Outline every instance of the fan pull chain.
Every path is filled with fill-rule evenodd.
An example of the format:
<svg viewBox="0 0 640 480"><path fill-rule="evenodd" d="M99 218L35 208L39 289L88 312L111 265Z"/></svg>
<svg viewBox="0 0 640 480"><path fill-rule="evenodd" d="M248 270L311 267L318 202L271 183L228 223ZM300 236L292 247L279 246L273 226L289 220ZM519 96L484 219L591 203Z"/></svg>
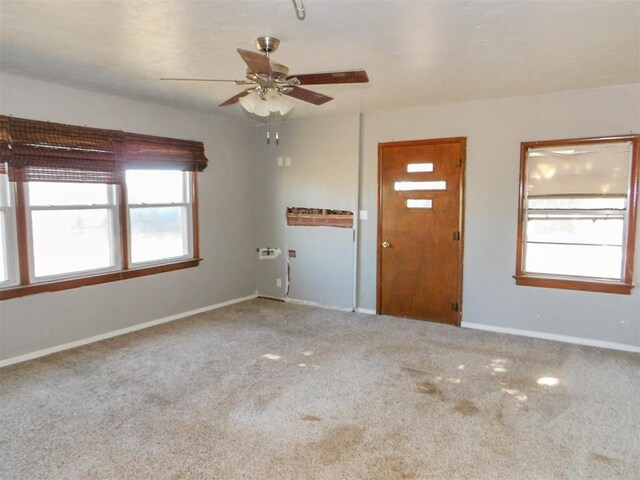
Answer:
<svg viewBox="0 0 640 480"><path fill-rule="evenodd" d="M266 125L266 140L267 144L271 145L272 121L272 116L274 117L273 122L274 135L276 145L279 145L279 134L280 116L279 112L272 112L267 116Z"/></svg>
<svg viewBox="0 0 640 480"><path fill-rule="evenodd" d="M267 118L266 129L266 138L267 144L270 144L270 114Z"/></svg>
<svg viewBox="0 0 640 480"><path fill-rule="evenodd" d="M304 4L304 0L292 0L296 13L296 17L300 20L304 20L306 16L306 9Z"/></svg>

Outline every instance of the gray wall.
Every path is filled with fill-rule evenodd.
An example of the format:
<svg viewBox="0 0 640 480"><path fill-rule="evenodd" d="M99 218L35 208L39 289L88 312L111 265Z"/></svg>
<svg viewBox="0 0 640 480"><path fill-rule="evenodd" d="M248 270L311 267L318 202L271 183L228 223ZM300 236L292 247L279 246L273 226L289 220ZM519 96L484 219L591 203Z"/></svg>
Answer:
<svg viewBox="0 0 640 480"><path fill-rule="evenodd" d="M233 120L132 101L127 99L93 93L4 74L0 83L1 113L29 118L203 141L210 166L199 176L200 233L202 262L199 267L140 278L52 293L44 293L0 302L0 360L28 353L253 294L255 289L253 189L251 180L255 155L252 142L247 142L253 132L245 119Z"/></svg>
<svg viewBox="0 0 640 480"><path fill-rule="evenodd" d="M359 307L375 309L376 260L377 164L377 146L379 142L462 136L468 138L466 190L463 323L472 323L640 346L640 288L636 287L631 296L516 286L512 277L515 267L518 185L520 142L527 141L586 137L640 132L640 84L560 93L371 113L365 115L364 136L364 155L361 208L369 211L369 220L361 222L359 274ZM640 277L640 245L636 245L635 285Z"/></svg>
<svg viewBox="0 0 640 480"><path fill-rule="evenodd" d="M266 144L264 128L256 128L255 135L259 140L263 153L256 161L256 230L260 247L280 247L284 255L274 260L260 260L257 264L257 286L260 294L283 298L286 294L286 254L288 249L296 249L297 257L290 260L291 280L289 298L342 308L351 308L353 304L354 264L353 230L345 228L286 226L286 207L324 208L355 211L357 207L359 144L359 119L357 115L307 120L289 120L280 127L280 146ZM291 166L278 167L278 157L291 158ZM276 286L276 278L282 278L282 288Z"/></svg>
<svg viewBox="0 0 640 480"><path fill-rule="evenodd" d="M376 291L377 146L380 142L460 136L468 138L466 195L463 324L531 331L540 334L640 346L640 291L635 288L631 296L516 286L514 282L520 143L524 141L572 138L640 132L640 84L542 95L365 113L362 133L363 153L360 208L368 212L368 220L360 220L357 308L374 311ZM331 158L341 158L353 164L357 154L355 142L355 117L347 116L288 122L283 131L283 147L263 146L265 153L257 168L257 235L263 246L285 246L297 237L288 232L300 227L284 227L283 211L292 199L319 198L346 200L351 197L344 184L336 183L329 170L314 171L309 169L331 160L321 151L331 145ZM313 301L341 307L334 281L338 262L328 266L321 261L326 252L318 250L318 260L309 263L302 278L294 278L291 297L309 299L313 292L318 292ZM258 268L258 291L282 298L284 291L275 287L275 278L285 278L286 262L281 258L271 263L261 262ZM286 156L295 151L292 169L277 169L277 155ZM299 240L309 248L327 244L309 233L309 238ZM312 161L307 170L296 171L298 157ZM636 285L640 274L640 246L636 251ZM287 136L288 128L295 129L295 135ZM317 206L304 203L295 206ZM262 130L255 135L262 138Z"/></svg>
<svg viewBox="0 0 640 480"><path fill-rule="evenodd" d="M24 117L199 140L204 141L211 166L200 176L201 246L204 262L196 268L136 279L0 302L0 360L252 294L257 287L261 294L277 297L285 296L286 264L284 256L272 261L257 261L256 246L293 247L300 253L293 270L292 298L345 308L351 307L353 247L350 230L286 226L285 207L290 206L332 208L356 211L358 186L361 190L360 209L368 211L368 220L360 221L357 308L374 310L376 285L377 143L390 141L457 136L468 137L466 199L463 322L640 346L640 292L637 287L630 296L521 287L514 285L519 147L522 141L640 132L640 84L555 94L366 113L361 137L357 115L295 120L295 115L281 127L281 146L264 144L264 128L253 126L245 119L228 119L132 101L3 74L0 85L1 113ZM292 157L292 167L277 167L277 156ZM359 141L364 145L360 184L358 180ZM635 284L640 277L640 245L636 250ZM283 288L276 288L276 277L283 279Z"/></svg>

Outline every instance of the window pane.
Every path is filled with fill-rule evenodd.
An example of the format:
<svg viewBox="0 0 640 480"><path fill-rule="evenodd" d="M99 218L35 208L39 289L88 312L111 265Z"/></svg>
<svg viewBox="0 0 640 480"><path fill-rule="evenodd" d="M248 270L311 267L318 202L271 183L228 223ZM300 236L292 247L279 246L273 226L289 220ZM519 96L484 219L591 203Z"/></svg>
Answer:
<svg viewBox="0 0 640 480"><path fill-rule="evenodd" d="M630 175L631 155L631 142L613 142L611 143L575 145L564 145L560 147L550 147L528 150L527 192L529 195L586 194L608 194L627 195Z"/></svg>
<svg viewBox="0 0 640 480"><path fill-rule="evenodd" d="M114 259L111 228L111 212L107 209L97 209L93 210L64 210L32 211L33 252L34 256L34 274L38 277L105 268L114 266Z"/></svg>
<svg viewBox="0 0 640 480"><path fill-rule="evenodd" d="M6 174L0 174L0 207L7 207L11 205L11 198L9 186L8 177Z"/></svg>
<svg viewBox="0 0 640 480"><path fill-rule="evenodd" d="M526 250L525 270L530 273L539 273L614 279L621 279L622 247L605 246L535 244L527 243Z"/></svg>
<svg viewBox="0 0 640 480"><path fill-rule="evenodd" d="M624 219L550 219L536 220L530 219L527 225L527 241L532 242L589 244L602 244L622 246L623 240Z"/></svg>
<svg viewBox="0 0 640 480"><path fill-rule="evenodd" d="M407 172L409 173L428 172L433 172L434 168L433 163L410 163L412 164L407 164Z"/></svg>
<svg viewBox="0 0 640 480"><path fill-rule="evenodd" d="M176 206L178 207L130 208L131 254L131 263L137 263L184 256L189 255L187 228L187 211L186 207Z"/></svg>
<svg viewBox="0 0 640 480"><path fill-rule="evenodd" d="M626 197L609 197L587 198L530 198L528 200L528 209L567 209L571 210L584 209L598 210L596 209L625 210L627 201Z"/></svg>
<svg viewBox="0 0 640 480"><path fill-rule="evenodd" d="M8 270L6 249L7 241L7 233L5 228L6 220L6 215L4 211L0 210L0 282L6 282L8 279Z"/></svg>
<svg viewBox="0 0 640 480"><path fill-rule="evenodd" d="M432 200L430 199L407 199L406 204L408 208L414 208L431 209L432 207Z"/></svg>
<svg viewBox="0 0 640 480"><path fill-rule="evenodd" d="M394 189L397 191L403 191L426 190L446 190L446 181L426 181L422 182L404 181L399 182L394 182Z"/></svg>
<svg viewBox="0 0 640 480"><path fill-rule="evenodd" d="M185 172L180 171L166 170L157 171L151 170L127 170L126 175L126 180L128 199L129 204L180 203L185 202L186 197L184 188L185 184L184 180Z"/></svg>
<svg viewBox="0 0 640 480"><path fill-rule="evenodd" d="M33 206L42 206L55 205L59 206L70 205L104 205L109 204L109 189L114 187L104 184L81 183L65 182L31 182L28 184L29 198L29 203Z"/></svg>

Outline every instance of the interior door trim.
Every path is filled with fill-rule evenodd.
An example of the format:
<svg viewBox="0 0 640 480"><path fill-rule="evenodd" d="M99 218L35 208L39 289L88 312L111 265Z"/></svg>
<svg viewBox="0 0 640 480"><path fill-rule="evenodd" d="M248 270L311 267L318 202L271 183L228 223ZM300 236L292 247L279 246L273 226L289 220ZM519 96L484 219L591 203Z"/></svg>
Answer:
<svg viewBox="0 0 640 480"><path fill-rule="evenodd" d="M448 138L430 139L390 142L381 142L378 144L377 207L377 244L376 249L377 253L376 298L376 314L381 315L381 286L382 264L382 197L382 153L384 148L391 147L397 147L429 145L453 143L459 143L461 152L461 163L460 182L459 186L460 198L459 224L460 238L458 247L459 251L458 274L458 290L457 294L458 312L458 316L456 325L460 326L462 320L463 302L463 286L464 222L466 154L467 137L449 137Z"/></svg>

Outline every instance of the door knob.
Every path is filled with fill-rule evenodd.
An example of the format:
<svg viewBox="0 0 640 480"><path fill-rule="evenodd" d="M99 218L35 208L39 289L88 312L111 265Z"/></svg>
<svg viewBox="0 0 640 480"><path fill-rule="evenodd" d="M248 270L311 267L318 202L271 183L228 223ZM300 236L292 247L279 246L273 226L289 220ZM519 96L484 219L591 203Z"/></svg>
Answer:
<svg viewBox="0 0 640 480"><path fill-rule="evenodd" d="M389 248L390 246L391 245L387 242L385 240L382 244L382 247L385 248Z"/></svg>

